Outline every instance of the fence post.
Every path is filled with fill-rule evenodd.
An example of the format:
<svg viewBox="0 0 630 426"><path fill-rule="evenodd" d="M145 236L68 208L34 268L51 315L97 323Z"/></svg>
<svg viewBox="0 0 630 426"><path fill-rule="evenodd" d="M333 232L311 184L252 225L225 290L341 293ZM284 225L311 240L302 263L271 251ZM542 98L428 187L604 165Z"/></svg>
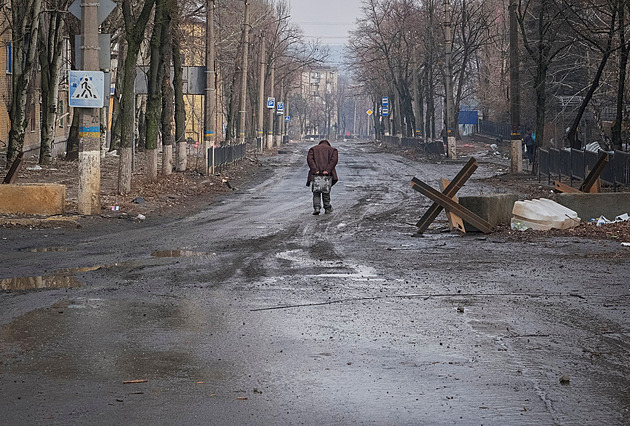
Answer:
<svg viewBox="0 0 630 426"><path fill-rule="evenodd" d="M211 165L212 173L214 176L215 172L215 148L214 143L211 148L208 148L212 150L211 157Z"/></svg>

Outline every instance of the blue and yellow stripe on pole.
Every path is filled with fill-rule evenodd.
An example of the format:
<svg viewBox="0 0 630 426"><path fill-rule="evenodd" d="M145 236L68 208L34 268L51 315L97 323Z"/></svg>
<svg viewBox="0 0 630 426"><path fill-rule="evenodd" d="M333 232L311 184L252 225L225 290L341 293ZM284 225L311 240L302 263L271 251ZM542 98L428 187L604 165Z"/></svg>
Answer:
<svg viewBox="0 0 630 426"><path fill-rule="evenodd" d="M79 137L100 137L101 133L100 128L100 126L86 127L85 126L79 128Z"/></svg>

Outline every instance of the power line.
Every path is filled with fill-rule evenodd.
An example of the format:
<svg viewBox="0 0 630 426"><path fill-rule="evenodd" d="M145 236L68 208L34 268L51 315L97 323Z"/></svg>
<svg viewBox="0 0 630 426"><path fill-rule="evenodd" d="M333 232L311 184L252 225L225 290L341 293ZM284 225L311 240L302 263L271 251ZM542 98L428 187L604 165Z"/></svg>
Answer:
<svg viewBox="0 0 630 426"><path fill-rule="evenodd" d="M293 22L296 24L300 25L321 26L346 26L351 27L355 24L354 23L334 22Z"/></svg>

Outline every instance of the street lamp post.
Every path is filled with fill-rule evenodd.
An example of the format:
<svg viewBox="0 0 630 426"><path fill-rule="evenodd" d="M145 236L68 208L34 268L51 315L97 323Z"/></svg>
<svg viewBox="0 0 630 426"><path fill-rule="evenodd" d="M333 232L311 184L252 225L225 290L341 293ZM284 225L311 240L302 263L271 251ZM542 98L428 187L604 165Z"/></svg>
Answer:
<svg viewBox="0 0 630 426"><path fill-rule="evenodd" d="M215 71L215 45L214 22L214 12L215 0L207 0L206 5L206 71L205 104L204 125L205 129L204 133L203 156L205 163L204 174L207 173L209 168L213 168L214 165L210 165L208 159L208 150L214 147L216 138L215 133L216 122L215 118L216 106L216 93L215 82L216 78Z"/></svg>
<svg viewBox="0 0 630 426"><path fill-rule="evenodd" d="M445 120L447 141L447 149L448 157L452 159L456 159L456 143L454 131L456 120L454 116L453 93L452 70L452 27L450 5L450 0L444 0L444 8L445 20L444 24L445 32L445 66L446 70L445 74L446 108Z"/></svg>
<svg viewBox="0 0 630 426"><path fill-rule="evenodd" d="M79 113L79 180L77 201L79 213L85 215L100 214L100 206L100 112L98 108L77 108ZM83 62L82 71L99 71L98 15L98 3L88 0L81 0L81 27L82 41L81 46Z"/></svg>

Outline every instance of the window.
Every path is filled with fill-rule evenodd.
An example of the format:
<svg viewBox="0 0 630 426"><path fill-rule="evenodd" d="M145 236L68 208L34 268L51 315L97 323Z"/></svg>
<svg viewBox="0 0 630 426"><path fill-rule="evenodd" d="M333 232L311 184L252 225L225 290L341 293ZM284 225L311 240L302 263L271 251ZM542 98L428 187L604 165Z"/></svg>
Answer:
<svg viewBox="0 0 630 426"><path fill-rule="evenodd" d="M33 133L36 129L36 122L35 118L36 108L35 103L33 102L30 107L29 116L29 130Z"/></svg>
<svg viewBox="0 0 630 426"><path fill-rule="evenodd" d="M64 104L62 99L59 99L58 104L58 117L60 117L59 120L59 127L62 128L64 127Z"/></svg>
<svg viewBox="0 0 630 426"><path fill-rule="evenodd" d="M12 46L12 42L9 42L6 46L7 61L6 62L7 66L6 73L8 74L12 74L13 69L13 62L12 64L13 57Z"/></svg>

